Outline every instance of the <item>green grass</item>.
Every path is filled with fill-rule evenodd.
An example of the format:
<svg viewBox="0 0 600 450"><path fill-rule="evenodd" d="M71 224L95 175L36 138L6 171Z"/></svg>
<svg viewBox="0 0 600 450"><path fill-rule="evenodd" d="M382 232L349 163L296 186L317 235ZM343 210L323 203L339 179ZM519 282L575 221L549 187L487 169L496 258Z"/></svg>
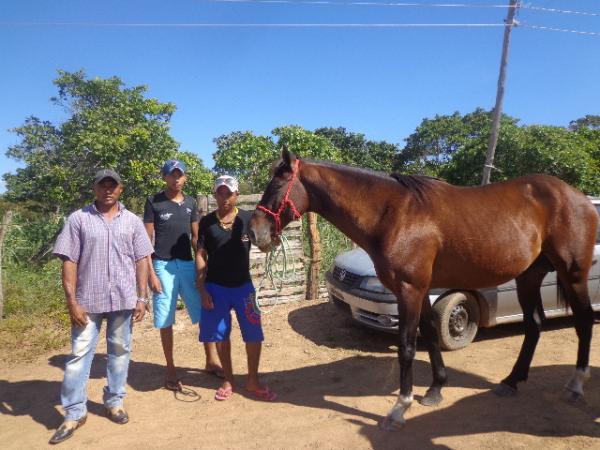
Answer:
<svg viewBox="0 0 600 450"><path fill-rule="evenodd" d="M36 267L10 264L3 268L4 308L4 318L0 323L0 360L5 361L30 360L48 351L60 348L69 342L69 332L70 328L68 314L64 305L64 296L61 284L60 267L60 261L53 260L42 267Z"/></svg>
<svg viewBox="0 0 600 450"><path fill-rule="evenodd" d="M323 282L325 273L331 269L334 260L337 255L352 248L352 241L348 238L339 230L320 216L319 215L317 223L319 231L321 243L321 252L320 281ZM304 238L304 253L307 257L307 261L310 261L310 250L308 237ZM308 236L307 231L307 220L303 219L303 236ZM307 265L306 270L309 270Z"/></svg>

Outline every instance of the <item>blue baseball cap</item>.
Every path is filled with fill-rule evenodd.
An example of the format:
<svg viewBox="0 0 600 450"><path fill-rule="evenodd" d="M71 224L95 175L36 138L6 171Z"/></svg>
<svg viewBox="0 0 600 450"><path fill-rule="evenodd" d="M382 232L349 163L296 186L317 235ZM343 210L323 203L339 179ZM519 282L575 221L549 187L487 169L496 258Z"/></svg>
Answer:
<svg viewBox="0 0 600 450"><path fill-rule="evenodd" d="M186 173L186 165L182 161L174 159L173 159L166 161L162 168L161 172L163 175L167 175L171 174L173 170L177 169L181 171L183 175L184 174Z"/></svg>

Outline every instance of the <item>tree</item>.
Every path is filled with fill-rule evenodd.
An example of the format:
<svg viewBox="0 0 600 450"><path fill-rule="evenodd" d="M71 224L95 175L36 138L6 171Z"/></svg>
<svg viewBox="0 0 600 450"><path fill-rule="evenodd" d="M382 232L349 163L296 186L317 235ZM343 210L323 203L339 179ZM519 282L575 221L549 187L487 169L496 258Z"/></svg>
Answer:
<svg viewBox="0 0 600 450"><path fill-rule="evenodd" d="M241 184L240 190L245 193L259 192L266 184L269 178L269 169L271 164L278 156L278 152L274 143L270 137L254 135L251 131L236 131L213 139L218 149L213 155L215 163L213 170L218 174L225 173L237 177Z"/></svg>
<svg viewBox="0 0 600 450"><path fill-rule="evenodd" d="M562 127L533 125L535 126L509 127L501 130L496 152L495 165L497 169L491 173L494 181L500 181L532 173L543 173L555 176L589 194L600 194L600 175L597 160L593 157L598 145L583 134L571 131ZM453 183L474 185L479 183L481 175L481 168L485 160L485 147L476 143L468 143L457 151L451 161L440 170L440 175Z"/></svg>
<svg viewBox="0 0 600 450"><path fill-rule="evenodd" d="M487 146L491 124L491 112L478 108L476 110L463 116L457 112L451 115L437 115L432 119L424 119L414 132L406 140L406 145L399 154L394 165L394 169L402 172L415 173L438 176L440 172L452 159L459 150L464 150L467 145L471 147L482 145ZM501 130L515 126L519 120L503 114L501 121Z"/></svg>
<svg viewBox="0 0 600 450"><path fill-rule="evenodd" d="M175 105L171 103L162 103L155 99L144 97L147 90L145 86L126 87L118 77L88 79L83 71L73 72L60 71L54 83L58 89L58 96L51 99L53 103L66 111L68 118L58 125L32 117L27 118L23 125L13 130L20 138L21 142L8 148L6 155L25 163L25 168L17 169L16 174L4 174L8 198L15 201L32 200L46 204L50 208L67 212L92 199L91 182L94 173L100 168L106 167L116 169L121 175L125 185L124 199L139 199L160 188L161 184L159 169L166 159L178 157L183 159L201 175L198 189L206 184L207 170L203 169L202 162L192 154L178 152L178 144L169 134L170 119L175 110Z"/></svg>
<svg viewBox="0 0 600 450"><path fill-rule="evenodd" d="M600 115L587 115L582 118L580 118L570 122L569 127L570 129L575 131L583 129L587 129L600 130Z"/></svg>
<svg viewBox="0 0 600 450"><path fill-rule="evenodd" d="M258 136L249 131L237 131L218 137L215 141L218 150L212 155L215 162L213 170L219 173L226 173L239 178L242 192L253 193L262 191L270 177L270 171L273 162L279 158L281 148L284 144L288 146L289 150L303 157L341 162L341 155L339 150L333 145L329 139L295 125L274 128L272 135L278 138L276 144L271 136Z"/></svg>
<svg viewBox="0 0 600 450"><path fill-rule="evenodd" d="M290 151L301 157L336 162L342 162L343 160L340 150L332 144L331 140L303 128L297 125L288 125L276 128L272 132L273 135L278 137L278 149L286 145Z"/></svg>
<svg viewBox="0 0 600 450"><path fill-rule="evenodd" d="M326 137L341 152L341 158L343 163L359 167L368 168L379 171L390 172L394 161L398 152L398 147L385 141L371 141L366 139L364 134L349 132L344 127L332 128L319 128L314 131L315 135Z"/></svg>

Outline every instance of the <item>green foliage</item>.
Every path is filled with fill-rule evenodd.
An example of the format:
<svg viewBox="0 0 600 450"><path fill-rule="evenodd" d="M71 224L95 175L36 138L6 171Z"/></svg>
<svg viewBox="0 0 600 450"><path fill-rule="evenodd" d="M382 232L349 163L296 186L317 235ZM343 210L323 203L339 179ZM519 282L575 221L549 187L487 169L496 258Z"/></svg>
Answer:
<svg viewBox="0 0 600 450"><path fill-rule="evenodd" d="M243 132L238 131L218 137L214 140L218 150L212 155L215 162L213 170L218 174L228 174L237 177L241 184L241 193L252 193L259 192L266 184L269 178L269 171L271 164L278 156L278 150L270 137L258 136L249 131Z"/></svg>
<svg viewBox="0 0 600 450"><path fill-rule="evenodd" d="M332 268L336 256L343 252L353 248L353 242L333 225L320 216L317 216L317 222L321 243L320 281L324 281L325 273ZM303 246L304 255L310 261L310 248L308 239L304 239ZM305 237L308 233L308 222L305 215L302 220L302 232Z"/></svg>
<svg viewBox="0 0 600 450"><path fill-rule="evenodd" d="M369 168L377 171L390 172L395 158L398 152L398 146L384 141L373 141L367 140L363 134L350 132L341 126L337 128L322 128L316 129L314 133L318 136L326 137L341 153L341 162L346 164L364 168Z"/></svg>
<svg viewBox="0 0 600 450"><path fill-rule="evenodd" d="M600 194L600 183L598 159L598 144L585 133L571 131L565 128L553 126L508 126L501 129L495 156L494 166L498 169L492 172L492 181L501 181L532 173L543 173L556 176L586 193L592 195ZM451 161L440 169L438 174L452 183L467 185L476 185L480 183L482 167L485 161L487 143L472 141L457 151Z"/></svg>
<svg viewBox="0 0 600 450"><path fill-rule="evenodd" d="M88 79L83 71L71 73L59 70L59 76L54 82L58 90L58 96L52 99L55 105L63 108L69 116L66 121L58 125L32 117L27 118L23 125L13 130L20 137L20 142L8 148L6 155L25 163L25 168L17 169L16 174L4 174L8 198L15 201L32 200L46 204L49 210L61 209L68 212L90 201L93 196L91 186L93 175L99 168L113 168L119 172L125 184L124 201L130 198L140 198L163 187L158 171L166 159L178 157L186 158L193 165L202 166L201 161L190 154L178 153L178 143L169 135L169 123L176 106L171 103L162 103L155 99L145 97L146 86L125 87L119 77Z"/></svg>
<svg viewBox="0 0 600 450"><path fill-rule="evenodd" d="M569 127L572 130L580 130L587 129L596 130L600 130L600 115L587 115L582 118L580 118L570 122Z"/></svg>
<svg viewBox="0 0 600 450"><path fill-rule="evenodd" d="M58 349L68 343L69 337L69 319L64 303L64 296L61 284L61 266L60 261L55 259L41 268L18 264L7 263L3 268L3 282L5 302L4 309L5 317L0 323L0 347L11 351L0 352L0 359L7 360L30 360L48 351Z"/></svg>
<svg viewBox="0 0 600 450"><path fill-rule="evenodd" d="M3 263L13 266L27 266L28 262L42 246L52 240L56 233L62 226L62 216L58 214L48 213L34 215L29 211L24 210L21 208L16 210L7 234L5 237L5 242L3 252Z"/></svg>
<svg viewBox="0 0 600 450"><path fill-rule="evenodd" d="M532 173L543 173L556 176L587 193L597 195L600 191L600 130L597 125L597 116L587 116L572 122L569 129L555 126L518 126L518 119L504 115L502 119L494 163L496 170L492 171L492 181L500 181ZM395 169L405 173L418 173L442 177L452 183L462 185L477 185L481 182L482 170L487 150L491 123L491 113L479 109L463 116L457 113L447 116L436 116L432 119L425 119L408 139L405 147L400 153L395 164Z"/></svg>
<svg viewBox="0 0 600 450"><path fill-rule="evenodd" d="M438 177L446 165L451 163L458 152L470 148L486 148L488 143L491 125L491 112L478 108L473 112L463 116L457 112L451 115L437 115L432 119L424 119L414 132L406 139L406 145L399 154L394 165L395 170L407 173L417 173ZM504 115L501 119L501 128L516 127L517 119ZM482 161L480 168L484 165Z"/></svg>
<svg viewBox="0 0 600 450"><path fill-rule="evenodd" d="M214 139L218 150L212 155L215 162L214 172L220 173L226 173L237 177L241 184L241 193L254 193L262 191L270 178L270 171L272 164L280 157L280 150L283 145L287 145L289 150L302 157L341 162L341 156L339 150L326 138L297 126L285 126L273 129L272 134L278 138L277 145L270 136L257 136L248 131L244 132L237 131Z"/></svg>

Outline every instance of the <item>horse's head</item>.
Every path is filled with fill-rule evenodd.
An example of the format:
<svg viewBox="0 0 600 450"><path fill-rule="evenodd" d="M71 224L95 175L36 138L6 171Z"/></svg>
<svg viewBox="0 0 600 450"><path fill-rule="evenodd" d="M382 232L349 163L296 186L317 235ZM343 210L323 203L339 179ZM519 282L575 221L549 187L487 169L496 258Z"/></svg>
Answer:
<svg viewBox="0 0 600 450"><path fill-rule="evenodd" d="M307 194L300 180L300 160L284 146L281 159L274 163L271 171L272 177L265 189L262 197L250 221L250 238L253 244L265 252L269 251L280 242L280 238L283 228L290 222L299 218L306 210L308 206L308 199Z"/></svg>

